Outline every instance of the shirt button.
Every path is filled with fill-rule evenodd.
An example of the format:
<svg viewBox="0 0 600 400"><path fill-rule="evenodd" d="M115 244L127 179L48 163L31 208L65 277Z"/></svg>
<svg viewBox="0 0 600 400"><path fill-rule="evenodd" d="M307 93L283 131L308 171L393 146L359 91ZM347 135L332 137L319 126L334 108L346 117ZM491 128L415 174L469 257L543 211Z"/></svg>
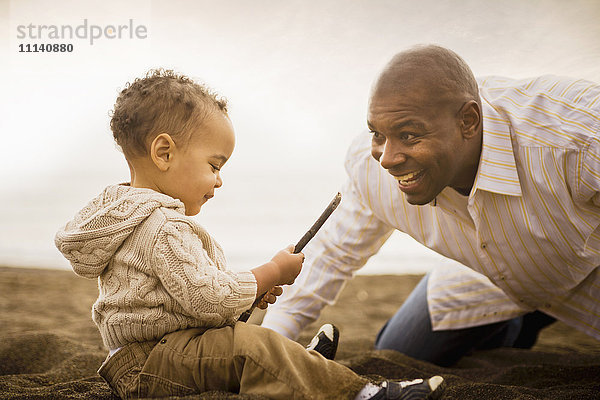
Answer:
<svg viewBox="0 0 600 400"><path fill-rule="evenodd" d="M482 242L481 244L481 248L485 250L487 246L487 243L486 242Z"/></svg>
<svg viewBox="0 0 600 400"><path fill-rule="evenodd" d="M505 280L505 276L504 275L500 275L499 278L500 280L504 281Z"/></svg>

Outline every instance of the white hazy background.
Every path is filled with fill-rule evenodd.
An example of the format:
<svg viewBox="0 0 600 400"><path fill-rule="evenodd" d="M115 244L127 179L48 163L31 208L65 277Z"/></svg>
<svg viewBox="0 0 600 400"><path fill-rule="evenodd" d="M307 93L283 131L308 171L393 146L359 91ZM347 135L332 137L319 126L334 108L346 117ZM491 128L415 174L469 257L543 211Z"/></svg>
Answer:
<svg viewBox="0 0 600 400"><path fill-rule="evenodd" d="M524 0L484 1L360 1L338 0L303 1L212 1L80 1L0 0L0 116L0 265L70 268L52 244L55 231L107 185L128 180L128 168L113 142L109 126L109 113L120 88L152 67L167 67L203 81L229 99L237 137L236 151L223 172L224 185L196 218L221 242L233 268L249 268L267 261L277 250L297 240L306 231L344 182L343 160L348 143L364 128L369 88L381 67L397 52L418 43L436 43L453 49L469 63L476 75L501 75L520 78L550 73L600 81L600 1ZM18 53L18 44L42 42L17 39L17 25L82 25L84 20L99 26L128 24L129 20L148 29L147 39L99 39L92 45L85 39L43 40L52 43L73 43L73 53ZM397 232L361 272L365 273L407 273L427 271L443 258Z"/></svg>

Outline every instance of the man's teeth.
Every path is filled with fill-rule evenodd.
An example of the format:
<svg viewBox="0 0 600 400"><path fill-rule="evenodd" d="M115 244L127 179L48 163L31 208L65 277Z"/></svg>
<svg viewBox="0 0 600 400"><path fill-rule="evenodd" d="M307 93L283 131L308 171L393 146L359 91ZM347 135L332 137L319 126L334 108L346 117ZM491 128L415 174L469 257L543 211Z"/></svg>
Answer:
<svg viewBox="0 0 600 400"><path fill-rule="evenodd" d="M411 180L421 172L419 171L415 171L417 172L412 172L408 174L400 176L397 177L397 180L403 183L405 183Z"/></svg>

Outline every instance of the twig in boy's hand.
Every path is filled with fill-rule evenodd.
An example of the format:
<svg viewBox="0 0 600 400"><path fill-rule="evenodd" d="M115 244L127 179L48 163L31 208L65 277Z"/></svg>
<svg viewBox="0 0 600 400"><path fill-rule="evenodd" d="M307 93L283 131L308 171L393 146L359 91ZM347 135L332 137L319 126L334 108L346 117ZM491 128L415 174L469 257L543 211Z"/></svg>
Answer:
<svg viewBox="0 0 600 400"><path fill-rule="evenodd" d="M338 192L334 198L309 230L305 234L299 241L295 246L293 254L296 254L302 251L306 244L314 237L317 232L337 207L341 201L341 193Z"/></svg>
<svg viewBox="0 0 600 400"><path fill-rule="evenodd" d="M334 198L312 226L298 242L294 248L293 254L299 253L313 237L337 207L341 201L341 193L338 192ZM249 309L242 313L238 319L241 322L247 322L253 311L260 302L266 293L264 293L257 297L257 298Z"/></svg>

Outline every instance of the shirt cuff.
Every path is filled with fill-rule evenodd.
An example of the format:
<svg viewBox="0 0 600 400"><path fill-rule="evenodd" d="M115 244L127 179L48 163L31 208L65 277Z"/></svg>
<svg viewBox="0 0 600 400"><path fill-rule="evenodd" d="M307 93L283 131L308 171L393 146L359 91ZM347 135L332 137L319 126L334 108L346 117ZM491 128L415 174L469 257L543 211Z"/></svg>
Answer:
<svg viewBox="0 0 600 400"><path fill-rule="evenodd" d="M288 313L274 310L272 311L268 311L263 320L261 326L272 330L292 340L296 340L300 333L300 323Z"/></svg>

